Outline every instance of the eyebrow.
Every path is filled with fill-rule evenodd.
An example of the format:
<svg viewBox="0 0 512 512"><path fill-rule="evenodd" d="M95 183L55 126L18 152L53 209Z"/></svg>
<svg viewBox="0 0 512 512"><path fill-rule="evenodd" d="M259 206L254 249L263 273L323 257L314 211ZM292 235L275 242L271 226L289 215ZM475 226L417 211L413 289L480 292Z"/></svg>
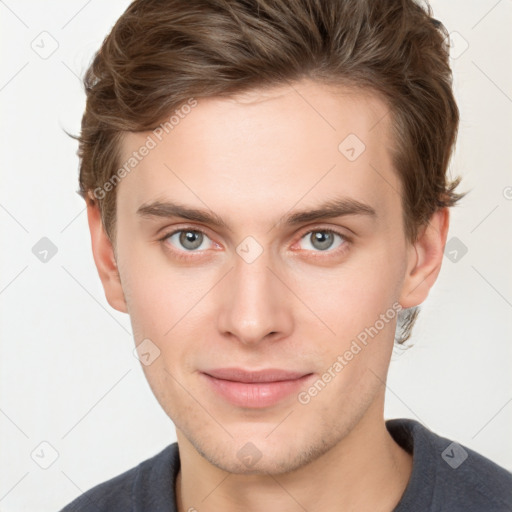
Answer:
<svg viewBox="0 0 512 512"><path fill-rule="evenodd" d="M361 215L370 217L374 219L378 217L374 208L367 204L351 198L339 198L325 202L314 208L295 212L284 216L278 221L276 225L286 224L292 226L304 223L325 219L351 215ZM136 214L144 218L180 218L224 228L231 231L229 225L219 216L209 209L203 209L191 208L181 204L167 201L155 201L148 204L144 204L139 207Z"/></svg>

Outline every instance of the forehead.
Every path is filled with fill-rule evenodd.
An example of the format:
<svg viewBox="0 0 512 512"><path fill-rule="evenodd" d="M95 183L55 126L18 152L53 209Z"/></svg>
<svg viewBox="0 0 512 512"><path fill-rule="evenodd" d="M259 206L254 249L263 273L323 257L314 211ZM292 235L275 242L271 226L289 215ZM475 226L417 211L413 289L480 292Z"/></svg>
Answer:
<svg viewBox="0 0 512 512"><path fill-rule="evenodd" d="M174 118L174 124L163 124L157 132L129 133L123 137L121 149L121 165L150 140L152 147L120 183L117 191L119 205L125 208L127 214L135 212L142 203L157 199L170 198L199 207L220 208L229 215L253 211L245 220L251 224L263 219L254 215L264 205L265 210L288 210L300 202L302 207L341 195L369 203L376 209L385 209L399 202L399 184L390 159L389 117L387 104L374 93L341 87L333 88L313 82L304 82L252 91L228 98L199 98L193 108L184 110Z"/></svg>

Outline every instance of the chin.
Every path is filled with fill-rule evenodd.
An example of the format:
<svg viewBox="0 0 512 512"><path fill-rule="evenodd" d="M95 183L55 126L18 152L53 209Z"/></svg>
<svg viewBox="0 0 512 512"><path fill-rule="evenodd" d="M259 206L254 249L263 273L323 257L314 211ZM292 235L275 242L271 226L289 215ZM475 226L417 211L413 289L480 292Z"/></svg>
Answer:
<svg viewBox="0 0 512 512"><path fill-rule="evenodd" d="M233 474L248 475L255 475L259 474L276 475L287 473L297 470L323 455L338 441L334 438L316 437L307 434L305 430L294 427L291 431L284 429L278 435L276 431L272 432L272 428L267 423L256 432L252 429L251 435L237 435L232 432L233 439L226 435L219 439L187 437L198 453L211 464L220 469ZM302 431L303 435L297 437L297 431ZM316 430L317 436L321 434Z"/></svg>

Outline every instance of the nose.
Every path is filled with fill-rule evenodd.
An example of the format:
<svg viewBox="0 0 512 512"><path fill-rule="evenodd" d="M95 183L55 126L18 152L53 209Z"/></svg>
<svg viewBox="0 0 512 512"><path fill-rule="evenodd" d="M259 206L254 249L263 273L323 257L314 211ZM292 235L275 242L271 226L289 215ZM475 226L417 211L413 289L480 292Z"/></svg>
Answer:
<svg viewBox="0 0 512 512"><path fill-rule="evenodd" d="M265 251L255 260L249 263L237 254L234 255L234 267L224 280L218 291L219 297L218 329L224 336L229 335L234 337L241 343L248 346L258 344L265 340L282 338L290 334L293 327L293 318L292 314L293 296L283 282L287 282L285 276L279 276L279 270L272 263L270 255Z"/></svg>

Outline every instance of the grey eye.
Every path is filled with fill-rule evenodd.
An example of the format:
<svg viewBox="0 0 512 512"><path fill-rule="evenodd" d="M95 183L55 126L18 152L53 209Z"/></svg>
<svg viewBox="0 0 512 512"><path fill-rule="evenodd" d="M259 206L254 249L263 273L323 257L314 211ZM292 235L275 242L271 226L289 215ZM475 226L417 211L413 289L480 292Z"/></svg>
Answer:
<svg viewBox="0 0 512 512"><path fill-rule="evenodd" d="M315 232L310 235L310 239L313 246L318 249L321 250L329 249L333 243L334 237L332 233L322 232Z"/></svg>
<svg viewBox="0 0 512 512"><path fill-rule="evenodd" d="M301 247L308 250L312 248L317 251L325 251L329 249L334 249L345 243L344 238L340 234L327 230L318 230L316 231L312 231L308 233L303 237L301 241L305 241L309 247Z"/></svg>
<svg viewBox="0 0 512 512"><path fill-rule="evenodd" d="M180 243L185 249L190 250L194 250L201 246L203 239L203 234L199 232L189 231L181 231L179 238Z"/></svg>
<svg viewBox="0 0 512 512"><path fill-rule="evenodd" d="M173 245L179 249L189 251L194 251L200 248L205 242L207 246L202 248L208 248L208 244L209 238L203 233L199 231L195 230L188 230L180 230L175 232L168 237L169 242Z"/></svg>

